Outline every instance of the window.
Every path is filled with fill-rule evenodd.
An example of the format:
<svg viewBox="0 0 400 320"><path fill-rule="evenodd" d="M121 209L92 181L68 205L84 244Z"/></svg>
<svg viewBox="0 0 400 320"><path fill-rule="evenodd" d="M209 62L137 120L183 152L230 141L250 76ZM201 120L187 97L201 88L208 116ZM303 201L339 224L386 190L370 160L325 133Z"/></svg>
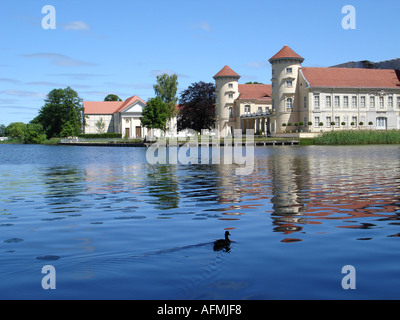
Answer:
<svg viewBox="0 0 400 320"><path fill-rule="evenodd" d="M360 106L361 108L365 108L366 106L366 100L365 96L361 96L360 99Z"/></svg>
<svg viewBox="0 0 400 320"><path fill-rule="evenodd" d="M340 106L340 96L335 96L335 107L339 108Z"/></svg>
<svg viewBox="0 0 400 320"><path fill-rule="evenodd" d="M326 119L326 126L329 127L331 126L331 122L332 120L330 116L327 116Z"/></svg>
<svg viewBox="0 0 400 320"><path fill-rule="evenodd" d="M352 116L352 122L354 127L357 126L357 117L356 116Z"/></svg>
<svg viewBox="0 0 400 320"><path fill-rule="evenodd" d="M345 122L345 126L348 126L349 124L349 117L348 116L344 116L343 119L344 124Z"/></svg>
<svg viewBox="0 0 400 320"><path fill-rule="evenodd" d="M352 96L352 107L355 108L357 107L357 96Z"/></svg>
<svg viewBox="0 0 400 320"><path fill-rule="evenodd" d="M389 96L388 99L388 108L393 108L393 96Z"/></svg>
<svg viewBox="0 0 400 320"><path fill-rule="evenodd" d="M376 120L376 128L379 129L386 129L387 127L387 118L383 117L378 117Z"/></svg>
<svg viewBox="0 0 400 320"><path fill-rule="evenodd" d="M262 113L262 107L258 107L258 113Z"/></svg>
<svg viewBox="0 0 400 320"><path fill-rule="evenodd" d="M330 108L331 106L331 96L326 96L325 99L325 103L326 107Z"/></svg>
<svg viewBox="0 0 400 320"><path fill-rule="evenodd" d="M292 74L292 68L288 67L287 69L286 67L286 74Z"/></svg>
<svg viewBox="0 0 400 320"><path fill-rule="evenodd" d="M228 86L229 88L233 88L233 84L231 83L229 83Z"/></svg>
<svg viewBox="0 0 400 320"><path fill-rule="evenodd" d="M244 109L244 113L247 114L251 113L250 112L250 105L245 105Z"/></svg>
<svg viewBox="0 0 400 320"><path fill-rule="evenodd" d="M229 109L229 117L233 117L233 108L231 107L229 107L228 111Z"/></svg>
<svg viewBox="0 0 400 320"><path fill-rule="evenodd" d="M379 97L379 106L380 108L384 108L384 97Z"/></svg>
<svg viewBox="0 0 400 320"><path fill-rule="evenodd" d="M400 108L400 96L397 96L397 108Z"/></svg>
<svg viewBox="0 0 400 320"><path fill-rule="evenodd" d="M307 96L305 96L304 99L304 108L307 108Z"/></svg>
<svg viewBox="0 0 400 320"><path fill-rule="evenodd" d="M320 95L318 94L314 94L314 106L315 108L319 108L320 106Z"/></svg>
<svg viewBox="0 0 400 320"><path fill-rule="evenodd" d="M292 87L293 83L292 80L287 80L286 83L286 87Z"/></svg>
<svg viewBox="0 0 400 320"><path fill-rule="evenodd" d="M231 100L233 98L233 94L230 93L228 96Z"/></svg>
<svg viewBox="0 0 400 320"><path fill-rule="evenodd" d="M349 107L349 100L348 96L344 96L343 99L343 105L345 108Z"/></svg>
<svg viewBox="0 0 400 320"><path fill-rule="evenodd" d="M317 115L314 119L315 123L314 125L317 126L319 126L320 121L320 117L318 116Z"/></svg>
<svg viewBox="0 0 400 320"><path fill-rule="evenodd" d="M339 116L335 116L335 127L339 127L340 125L340 117Z"/></svg>
<svg viewBox="0 0 400 320"><path fill-rule="evenodd" d="M375 108L375 98L376 97L372 96L370 98L370 108Z"/></svg>
<svg viewBox="0 0 400 320"><path fill-rule="evenodd" d="M293 101L292 98L287 98L286 103L286 108L288 109L292 109L293 105Z"/></svg>

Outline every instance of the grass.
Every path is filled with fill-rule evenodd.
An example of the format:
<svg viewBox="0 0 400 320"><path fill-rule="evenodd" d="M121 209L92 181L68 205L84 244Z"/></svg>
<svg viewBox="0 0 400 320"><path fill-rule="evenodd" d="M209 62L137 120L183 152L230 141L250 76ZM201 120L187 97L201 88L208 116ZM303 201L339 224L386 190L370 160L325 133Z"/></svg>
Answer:
<svg viewBox="0 0 400 320"><path fill-rule="evenodd" d="M400 144L400 130L383 130L379 131L375 130L345 130L343 131L337 131L327 132L313 139L313 144L318 145L356 145L379 144Z"/></svg>

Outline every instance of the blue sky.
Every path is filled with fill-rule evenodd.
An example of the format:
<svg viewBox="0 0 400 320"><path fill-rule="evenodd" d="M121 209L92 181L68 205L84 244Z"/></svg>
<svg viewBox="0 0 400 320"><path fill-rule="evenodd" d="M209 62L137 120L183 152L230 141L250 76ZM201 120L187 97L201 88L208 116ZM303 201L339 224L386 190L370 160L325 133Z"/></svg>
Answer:
<svg viewBox="0 0 400 320"><path fill-rule="evenodd" d="M379 61L400 57L400 43L398 33L398 18L400 10L400 0L386 0L377 1L365 0L298 1L240 0L219 1L201 0L152 0L142 1L130 0L98 1L54 0L2 0L0 4L0 125L18 121L28 122L34 118L43 104L46 96L52 89L70 86L86 101L102 101L107 94L114 93L125 99L135 94L146 100L154 96L153 86L159 73L178 73L179 92L198 81L213 82L213 76L226 64L242 76L240 82L254 81L270 83L271 69L268 60L285 45L289 45L292 49L305 58L303 66L331 66L342 62L364 60ZM346 30L342 28L342 8L346 5L352 5L356 10L356 30ZM52 5L56 11L56 29L42 29L42 20L46 15L41 12L44 5Z"/></svg>

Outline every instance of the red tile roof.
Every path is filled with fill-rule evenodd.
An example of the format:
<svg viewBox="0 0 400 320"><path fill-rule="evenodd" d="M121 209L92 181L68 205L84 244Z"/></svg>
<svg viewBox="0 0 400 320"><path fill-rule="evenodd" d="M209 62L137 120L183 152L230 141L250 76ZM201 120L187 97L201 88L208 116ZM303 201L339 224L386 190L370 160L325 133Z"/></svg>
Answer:
<svg viewBox="0 0 400 320"><path fill-rule="evenodd" d="M215 79L217 77L222 77L227 76L236 77L240 78L240 75L239 75L234 71L227 65L225 65L213 78Z"/></svg>
<svg viewBox="0 0 400 320"><path fill-rule="evenodd" d="M118 108L116 112L120 112L130 105L136 102L136 101L140 101L144 104L146 104L141 98L136 95L125 100L122 105Z"/></svg>
<svg viewBox="0 0 400 320"><path fill-rule="evenodd" d="M127 107L133 103L137 101L140 101L146 104L143 100L136 95L129 98L124 101L85 101L83 102L84 112L86 114L112 114L118 112L120 112Z"/></svg>
<svg viewBox="0 0 400 320"><path fill-rule="evenodd" d="M303 67L301 70L305 78L311 87L323 87L346 88L395 88L400 89L400 79L399 74L395 70L383 69L368 69L346 68L319 68Z"/></svg>
<svg viewBox="0 0 400 320"><path fill-rule="evenodd" d="M304 61L304 58L303 58L291 49L289 46L285 45L280 51L271 58L269 60L270 62L277 59L291 58L292 60L293 58L298 59Z"/></svg>
<svg viewBox="0 0 400 320"><path fill-rule="evenodd" d="M111 114L115 112L123 103L122 101L115 102L113 101L85 101L83 102L84 112L86 114Z"/></svg>
<svg viewBox="0 0 400 320"><path fill-rule="evenodd" d="M238 100L272 100L271 95L272 97L272 85L260 84L239 84L238 87L239 91L239 95Z"/></svg>

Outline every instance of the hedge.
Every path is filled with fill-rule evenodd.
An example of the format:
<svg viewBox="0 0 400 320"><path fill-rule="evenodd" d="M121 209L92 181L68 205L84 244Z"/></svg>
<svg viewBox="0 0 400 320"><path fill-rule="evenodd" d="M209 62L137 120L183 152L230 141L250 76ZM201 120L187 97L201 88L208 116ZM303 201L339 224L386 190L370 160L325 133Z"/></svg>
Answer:
<svg viewBox="0 0 400 320"><path fill-rule="evenodd" d="M82 134L77 137L82 138L89 138L87 139L100 138L104 139L111 138L109 139L116 138L122 138L122 134L120 133L101 133L97 134Z"/></svg>

